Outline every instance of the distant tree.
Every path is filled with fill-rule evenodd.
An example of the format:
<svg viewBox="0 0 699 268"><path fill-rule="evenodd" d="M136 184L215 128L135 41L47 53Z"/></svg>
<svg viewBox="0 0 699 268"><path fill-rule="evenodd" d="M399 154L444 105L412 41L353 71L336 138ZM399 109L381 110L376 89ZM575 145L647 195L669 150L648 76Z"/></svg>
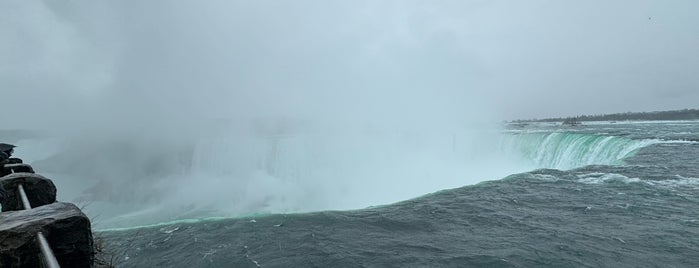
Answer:
<svg viewBox="0 0 699 268"><path fill-rule="evenodd" d="M641 112L629 112L609 114L593 115L580 115L572 117L562 118L561 117L557 118L534 119L524 120L520 119L512 122L571 122L574 118L577 123L584 121L629 121L646 120L650 121L655 120L699 120L699 109L681 109L683 110L663 111Z"/></svg>

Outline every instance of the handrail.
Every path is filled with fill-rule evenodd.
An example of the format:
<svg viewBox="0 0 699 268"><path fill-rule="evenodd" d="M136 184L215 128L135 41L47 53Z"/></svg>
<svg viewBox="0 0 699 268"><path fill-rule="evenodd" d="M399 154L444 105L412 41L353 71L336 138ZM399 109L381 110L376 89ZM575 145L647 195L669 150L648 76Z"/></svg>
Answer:
<svg viewBox="0 0 699 268"><path fill-rule="evenodd" d="M46 239L43 235L42 232L38 232L37 235L41 250L44 257L44 262L46 267L49 268L60 268L60 266L51 249Z"/></svg>
<svg viewBox="0 0 699 268"><path fill-rule="evenodd" d="M22 184L18 184L18 190L23 206L25 210L28 210L32 208L30 203L27 197Z"/></svg>
<svg viewBox="0 0 699 268"><path fill-rule="evenodd" d="M47 268L61 268L46 239L41 232L37 232L37 237L43 257L44 263ZM18 184L18 191L20 196L22 200L23 206L26 211L32 209L31 205L27 197L22 184Z"/></svg>

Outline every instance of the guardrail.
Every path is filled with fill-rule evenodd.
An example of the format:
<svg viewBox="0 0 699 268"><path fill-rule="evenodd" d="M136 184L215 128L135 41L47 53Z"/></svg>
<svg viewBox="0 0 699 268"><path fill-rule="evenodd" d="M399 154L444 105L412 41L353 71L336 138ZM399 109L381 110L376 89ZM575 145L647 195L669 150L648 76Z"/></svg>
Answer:
<svg viewBox="0 0 699 268"><path fill-rule="evenodd" d="M39 263L44 267L52 268L65 267L94 267L94 255L92 235L89 220L74 204L56 202L55 197L56 190L52 181L40 175L36 174L30 165L22 164L21 159L14 158L11 164L0 164L2 173L0 179L0 186L6 189L7 196L2 201L2 213L0 213L0 239L16 242L12 246L5 242L0 247L0 267L36 267ZM54 248L64 251L57 254L52 250L51 243L59 243L58 247ZM35 252L37 248L41 256L37 258ZM87 245L76 245L76 243L87 243ZM59 239L65 236L71 239ZM51 242L52 233L55 239ZM29 231L34 235L26 235ZM75 251L76 247L83 250Z"/></svg>
<svg viewBox="0 0 699 268"><path fill-rule="evenodd" d="M41 251L44 258L43 259L45 267L50 268L61 268L46 239L43 235L41 231L37 233L37 238L39 242ZM18 192L20 196L25 210L28 210L32 209L31 205L27 197L26 193L22 184L17 185ZM14 170L10 169L11 173L14 174Z"/></svg>

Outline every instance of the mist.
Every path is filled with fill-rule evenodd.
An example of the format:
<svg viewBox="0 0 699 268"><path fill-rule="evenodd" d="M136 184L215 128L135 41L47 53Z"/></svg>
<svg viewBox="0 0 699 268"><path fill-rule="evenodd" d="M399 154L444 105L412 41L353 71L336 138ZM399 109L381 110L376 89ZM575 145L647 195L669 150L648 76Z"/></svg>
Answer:
<svg viewBox="0 0 699 268"><path fill-rule="evenodd" d="M691 1L589 1L584 3L537 1L514 3L502 1L286 1L134 1L100 2L7 1L0 4L0 82L5 110L2 129L30 129L41 138L18 138L18 155L31 161L38 171L54 174L60 198L96 203L94 211L110 216L168 210L166 217L181 217L182 211L212 211L208 215L347 209L390 203L440 190L497 178L530 168L496 153L499 132L498 121L511 119L616 112L689 108L699 99L699 79L690 72L699 68L698 4Z"/></svg>

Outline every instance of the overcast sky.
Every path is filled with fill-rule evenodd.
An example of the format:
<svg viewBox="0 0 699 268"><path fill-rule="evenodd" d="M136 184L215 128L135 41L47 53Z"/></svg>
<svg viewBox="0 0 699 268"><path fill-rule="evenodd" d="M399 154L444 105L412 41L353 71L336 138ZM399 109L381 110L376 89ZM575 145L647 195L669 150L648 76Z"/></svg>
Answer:
<svg viewBox="0 0 699 268"><path fill-rule="evenodd" d="M257 117L285 117L326 120L422 122L462 122L481 117L493 120L621 112L699 108L699 1L533 1L151 1L75 1L0 1L0 88L5 112L1 117L7 127L25 127L26 122L63 125L90 115L97 118L125 117L162 118L187 121L202 118Z"/></svg>

